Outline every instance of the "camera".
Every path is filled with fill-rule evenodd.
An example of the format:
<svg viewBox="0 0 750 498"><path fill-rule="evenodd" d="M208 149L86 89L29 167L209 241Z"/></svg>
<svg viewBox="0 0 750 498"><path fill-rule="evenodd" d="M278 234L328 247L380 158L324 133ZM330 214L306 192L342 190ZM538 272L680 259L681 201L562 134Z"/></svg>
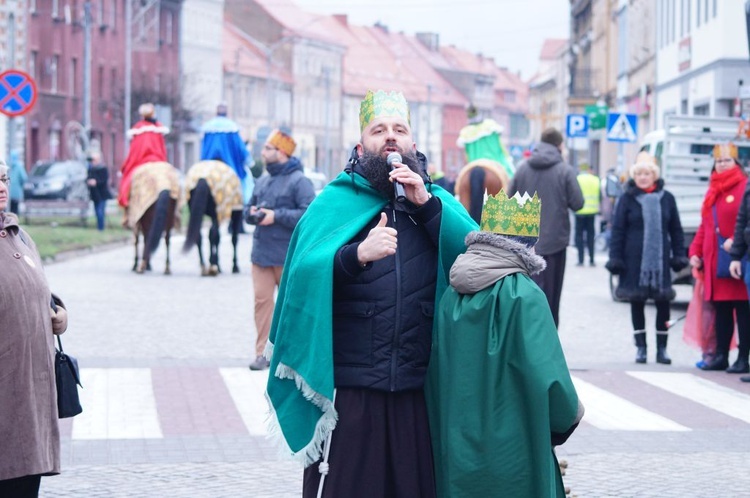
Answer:
<svg viewBox="0 0 750 498"><path fill-rule="evenodd" d="M255 213L251 213L250 209L248 209L245 214L245 222L252 225L257 225L265 218L266 214L264 211L258 211Z"/></svg>

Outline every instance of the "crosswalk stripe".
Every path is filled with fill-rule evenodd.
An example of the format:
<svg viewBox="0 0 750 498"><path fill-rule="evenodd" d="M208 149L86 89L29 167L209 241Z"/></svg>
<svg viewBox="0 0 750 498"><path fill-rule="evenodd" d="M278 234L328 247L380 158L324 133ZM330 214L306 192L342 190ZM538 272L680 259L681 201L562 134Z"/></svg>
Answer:
<svg viewBox="0 0 750 498"><path fill-rule="evenodd" d="M238 411L250 435L267 435L266 422L269 410L264 394L268 376L268 371L251 372L246 368L221 368L220 372Z"/></svg>
<svg viewBox="0 0 750 498"><path fill-rule="evenodd" d="M71 438L75 440L112 439L142 439L163 438L160 427L152 385L150 369L136 368L81 368L81 381L84 388L79 391L84 411L74 419Z"/></svg>
<svg viewBox="0 0 750 498"><path fill-rule="evenodd" d="M572 378L579 396L586 410L583 421L597 428L605 430L643 431L690 431L691 429L662 416L647 410L631 402L576 377Z"/></svg>
<svg viewBox="0 0 750 498"><path fill-rule="evenodd" d="M628 375L679 396L701 404L709 408L750 424L750 396L706 379L687 373L648 372L628 371Z"/></svg>

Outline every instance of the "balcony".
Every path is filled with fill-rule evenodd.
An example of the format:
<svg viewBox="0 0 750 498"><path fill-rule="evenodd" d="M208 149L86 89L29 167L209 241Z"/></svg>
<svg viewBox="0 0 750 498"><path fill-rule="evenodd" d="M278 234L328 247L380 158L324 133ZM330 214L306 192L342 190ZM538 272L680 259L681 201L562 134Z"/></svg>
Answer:
<svg viewBox="0 0 750 498"><path fill-rule="evenodd" d="M595 84L598 78L600 70L588 68L571 69L570 79L569 98L577 100L595 100L599 93L596 88Z"/></svg>

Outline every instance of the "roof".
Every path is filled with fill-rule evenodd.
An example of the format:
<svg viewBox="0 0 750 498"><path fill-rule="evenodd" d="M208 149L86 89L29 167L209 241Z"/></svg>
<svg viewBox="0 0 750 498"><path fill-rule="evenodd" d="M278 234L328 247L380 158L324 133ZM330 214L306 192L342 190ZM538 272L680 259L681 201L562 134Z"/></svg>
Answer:
<svg viewBox="0 0 750 498"><path fill-rule="evenodd" d="M473 53L467 50L450 45L451 46L441 46L440 51L451 65L453 69L457 69L468 72L481 74L494 77L497 67L493 58Z"/></svg>
<svg viewBox="0 0 750 498"><path fill-rule="evenodd" d="M546 39L543 44L540 55L540 60L549 60L556 59L559 55L561 50L563 50L568 43L568 39Z"/></svg>
<svg viewBox="0 0 750 498"><path fill-rule="evenodd" d="M288 35L295 34L303 37L320 40L330 44L339 45L342 43L321 26L332 17L313 13L302 10L291 0L254 0L255 2L289 32Z"/></svg>
<svg viewBox="0 0 750 498"><path fill-rule="evenodd" d="M222 61L224 72L233 73L265 79L269 76L266 56L263 50L258 47L250 36L245 33L239 28L225 19L223 29L223 40ZM286 83L292 83L293 79L288 70L281 63L277 63L272 66L273 77Z"/></svg>

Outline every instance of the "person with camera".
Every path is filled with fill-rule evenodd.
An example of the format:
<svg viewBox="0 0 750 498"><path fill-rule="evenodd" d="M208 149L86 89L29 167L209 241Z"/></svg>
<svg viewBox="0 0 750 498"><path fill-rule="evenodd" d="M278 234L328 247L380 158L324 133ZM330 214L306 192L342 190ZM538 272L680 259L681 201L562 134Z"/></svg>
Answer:
<svg viewBox="0 0 750 498"><path fill-rule="evenodd" d="M315 197L315 192L311 181L304 175L303 166L298 158L292 156L297 144L289 134L277 129L272 131L265 143L261 153L268 174L258 179L245 214L245 221L255 226L251 259L255 300L256 348L256 359L248 366L252 370L263 370L270 365L263 355L269 333L274 307L274 291L279 286L284 263L293 231L307 208Z"/></svg>

